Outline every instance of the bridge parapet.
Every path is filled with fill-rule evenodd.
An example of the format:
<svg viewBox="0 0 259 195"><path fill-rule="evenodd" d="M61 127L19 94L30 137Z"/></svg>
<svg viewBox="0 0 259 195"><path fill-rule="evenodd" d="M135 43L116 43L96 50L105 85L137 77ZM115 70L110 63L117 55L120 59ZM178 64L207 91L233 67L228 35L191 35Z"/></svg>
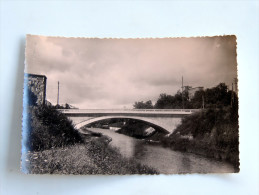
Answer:
<svg viewBox="0 0 259 195"><path fill-rule="evenodd" d="M72 114L72 113L74 114L79 113L77 114L83 113L87 113L91 114L98 113L150 113L155 114L153 113L160 114L183 114L192 113L200 111L200 109L58 109L63 113Z"/></svg>

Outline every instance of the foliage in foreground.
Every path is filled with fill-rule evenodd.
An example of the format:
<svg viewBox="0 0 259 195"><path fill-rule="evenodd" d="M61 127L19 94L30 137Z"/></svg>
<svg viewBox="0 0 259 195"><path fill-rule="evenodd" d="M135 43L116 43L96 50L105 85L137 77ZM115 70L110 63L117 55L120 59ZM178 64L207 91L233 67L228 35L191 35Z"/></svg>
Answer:
<svg viewBox="0 0 259 195"><path fill-rule="evenodd" d="M30 106L28 116L28 127L27 144L28 150L33 151L37 151L66 146L68 145L72 145L76 143L83 143L83 140L79 133L74 128L72 123L65 115L58 111L52 106L45 106Z"/></svg>
<svg viewBox="0 0 259 195"><path fill-rule="evenodd" d="M106 144L101 138L95 139L90 142L86 144L77 144L73 146L68 146L63 148L59 148L53 149L37 152L33 152L28 154L29 168L28 166L29 173L38 174L158 174L155 170L144 165L139 164L133 159L124 158L117 150Z"/></svg>

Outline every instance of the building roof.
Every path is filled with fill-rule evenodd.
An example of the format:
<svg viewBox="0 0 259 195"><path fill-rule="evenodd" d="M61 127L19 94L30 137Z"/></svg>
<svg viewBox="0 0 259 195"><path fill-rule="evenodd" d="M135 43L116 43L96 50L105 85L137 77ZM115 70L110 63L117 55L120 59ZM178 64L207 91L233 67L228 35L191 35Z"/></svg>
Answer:
<svg viewBox="0 0 259 195"><path fill-rule="evenodd" d="M31 76L34 77L39 77L48 78L44 75L41 75L28 73L24 73L24 76L27 77Z"/></svg>

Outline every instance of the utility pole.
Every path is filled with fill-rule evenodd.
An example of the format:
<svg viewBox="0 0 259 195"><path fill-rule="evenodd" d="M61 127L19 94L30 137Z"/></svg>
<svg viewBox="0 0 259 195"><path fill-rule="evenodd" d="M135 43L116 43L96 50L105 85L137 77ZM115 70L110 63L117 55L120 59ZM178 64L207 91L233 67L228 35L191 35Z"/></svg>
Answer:
<svg viewBox="0 0 259 195"><path fill-rule="evenodd" d="M58 82L58 86L57 99L57 105L59 105L59 80Z"/></svg>
<svg viewBox="0 0 259 195"><path fill-rule="evenodd" d="M238 91L237 90L237 78L234 78L234 90L237 94Z"/></svg>
<svg viewBox="0 0 259 195"><path fill-rule="evenodd" d="M204 110L204 91L202 94L202 107Z"/></svg>
<svg viewBox="0 0 259 195"><path fill-rule="evenodd" d="M183 90L183 75L182 78L182 106L184 110L184 103Z"/></svg>
<svg viewBox="0 0 259 195"><path fill-rule="evenodd" d="M234 99L233 88L233 84L232 82L232 86L231 97L231 107L233 107Z"/></svg>

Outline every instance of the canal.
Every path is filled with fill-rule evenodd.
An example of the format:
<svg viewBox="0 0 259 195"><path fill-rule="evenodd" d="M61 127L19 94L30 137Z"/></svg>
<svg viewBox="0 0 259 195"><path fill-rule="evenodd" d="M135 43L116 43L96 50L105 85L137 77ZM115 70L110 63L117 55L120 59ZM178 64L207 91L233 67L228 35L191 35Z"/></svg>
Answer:
<svg viewBox="0 0 259 195"><path fill-rule="evenodd" d="M128 158L132 157L140 163L156 169L159 173L164 174L187 173L229 173L234 172L234 168L231 164L213 159L202 157L203 156L187 153L177 151L157 145L148 144L143 140L136 139L122 134L119 134L111 130L107 129L92 128L88 128L90 131L102 133L104 135L108 136L113 139L110 143L112 146L118 148L120 152L123 156Z"/></svg>

